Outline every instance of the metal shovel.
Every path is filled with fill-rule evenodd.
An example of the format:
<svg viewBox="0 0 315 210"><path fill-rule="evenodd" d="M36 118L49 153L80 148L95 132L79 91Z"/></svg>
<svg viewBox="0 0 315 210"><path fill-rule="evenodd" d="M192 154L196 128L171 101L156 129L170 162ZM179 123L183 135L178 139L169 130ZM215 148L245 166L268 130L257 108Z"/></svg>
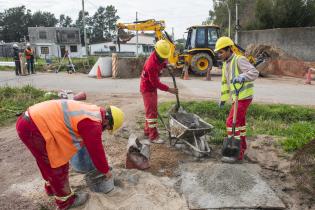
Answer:
<svg viewBox="0 0 315 210"><path fill-rule="evenodd" d="M173 106L171 110L174 112L182 111L184 110L180 107L180 103L178 94L176 94L176 104L174 108ZM173 73L171 67L167 67L168 71L172 78L174 86L174 88L177 88L177 86L174 74Z"/></svg>
<svg viewBox="0 0 315 210"><path fill-rule="evenodd" d="M236 84L233 84L235 91L236 96L235 98L233 114L232 129L232 136L224 139L223 143L222 154L225 157L238 157L240 152L240 140L235 138L235 131L237 115L238 103L238 99L240 90L243 88L244 84L244 81L241 85L241 86L238 90L235 85Z"/></svg>

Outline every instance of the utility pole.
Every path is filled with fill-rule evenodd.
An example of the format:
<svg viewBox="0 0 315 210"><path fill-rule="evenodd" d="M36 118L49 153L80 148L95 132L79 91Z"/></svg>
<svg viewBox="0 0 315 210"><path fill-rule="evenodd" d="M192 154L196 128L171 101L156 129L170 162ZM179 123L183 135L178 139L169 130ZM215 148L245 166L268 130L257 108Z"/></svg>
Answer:
<svg viewBox="0 0 315 210"><path fill-rule="evenodd" d="M235 43L238 44L238 32L240 28L239 22L238 11L238 7L239 5L238 0L235 1L236 11L236 18L235 33Z"/></svg>
<svg viewBox="0 0 315 210"><path fill-rule="evenodd" d="M138 57L138 31L136 31L136 57ZM136 12L136 23L138 20L138 12Z"/></svg>
<svg viewBox="0 0 315 210"><path fill-rule="evenodd" d="M175 41L174 32L174 27L172 27L172 40Z"/></svg>
<svg viewBox="0 0 315 210"><path fill-rule="evenodd" d="M227 10L228 9L229 21L229 25L228 28L229 26L228 32L228 36L231 37L231 11L227 2L226 1Z"/></svg>
<svg viewBox="0 0 315 210"><path fill-rule="evenodd" d="M85 19L85 13L84 4L84 0L82 0L82 8L83 22L84 38L85 46L86 56L90 55L89 54L87 39L86 29L85 24L86 24Z"/></svg>

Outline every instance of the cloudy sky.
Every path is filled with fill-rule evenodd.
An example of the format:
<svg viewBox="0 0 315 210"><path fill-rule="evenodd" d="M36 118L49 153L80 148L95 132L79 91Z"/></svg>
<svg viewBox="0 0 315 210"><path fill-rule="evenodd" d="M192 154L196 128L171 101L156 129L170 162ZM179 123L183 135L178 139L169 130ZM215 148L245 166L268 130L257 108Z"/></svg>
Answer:
<svg viewBox="0 0 315 210"><path fill-rule="evenodd" d="M97 8L100 6L114 5L118 11L118 14L121 22L131 22L135 20L136 12L138 12L138 19L143 20L148 19L165 20L167 28L166 29L170 34L173 26L174 28L175 38L182 38L188 26L200 24L208 17L208 13L212 6L212 0L177 0L175 1L165 0L90 0L85 0L85 7L89 14L93 15ZM4 9L24 5L33 12L40 10L44 11L48 11L55 14L58 19L60 14L64 14L70 16L73 20L77 19L78 13L82 8L82 0L0 0L0 10L2 13Z"/></svg>

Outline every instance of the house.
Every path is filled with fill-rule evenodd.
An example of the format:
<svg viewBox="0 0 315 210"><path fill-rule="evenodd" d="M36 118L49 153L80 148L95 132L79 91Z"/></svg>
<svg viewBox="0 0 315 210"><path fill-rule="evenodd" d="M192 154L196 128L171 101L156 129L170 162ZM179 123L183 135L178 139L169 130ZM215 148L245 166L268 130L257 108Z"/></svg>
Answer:
<svg viewBox="0 0 315 210"><path fill-rule="evenodd" d="M81 48L82 48L79 28L75 28L51 27L29 27L28 29L30 44L34 48L36 56L44 58L59 57L63 57L67 49L71 56L72 57L82 57L82 52Z"/></svg>
<svg viewBox="0 0 315 210"><path fill-rule="evenodd" d="M119 52L119 46L120 48L120 52L123 54L132 56L136 55L137 51L137 40L136 36L133 36L129 41L120 43L120 47L117 43L117 41L98 43L90 44L90 51L92 55L108 55L112 53L113 52ZM154 49L155 39L154 34L146 34L140 33L138 36L138 54L141 55L147 55L151 53Z"/></svg>

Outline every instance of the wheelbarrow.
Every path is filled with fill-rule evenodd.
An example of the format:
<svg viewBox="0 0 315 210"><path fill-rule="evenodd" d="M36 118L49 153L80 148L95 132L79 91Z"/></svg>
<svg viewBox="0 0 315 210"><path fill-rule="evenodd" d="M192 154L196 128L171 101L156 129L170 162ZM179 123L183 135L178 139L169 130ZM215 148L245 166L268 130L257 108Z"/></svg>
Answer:
<svg viewBox="0 0 315 210"><path fill-rule="evenodd" d="M166 130L167 130L169 135L170 145L175 147L177 145L186 145L195 157L199 157L198 158L210 155L211 149L208 144L208 140L210 139L209 133L212 131L213 127L212 125L206 122L197 115L196 114L179 112L180 113L173 113L169 115L169 127L165 124L160 114L159 117Z"/></svg>

